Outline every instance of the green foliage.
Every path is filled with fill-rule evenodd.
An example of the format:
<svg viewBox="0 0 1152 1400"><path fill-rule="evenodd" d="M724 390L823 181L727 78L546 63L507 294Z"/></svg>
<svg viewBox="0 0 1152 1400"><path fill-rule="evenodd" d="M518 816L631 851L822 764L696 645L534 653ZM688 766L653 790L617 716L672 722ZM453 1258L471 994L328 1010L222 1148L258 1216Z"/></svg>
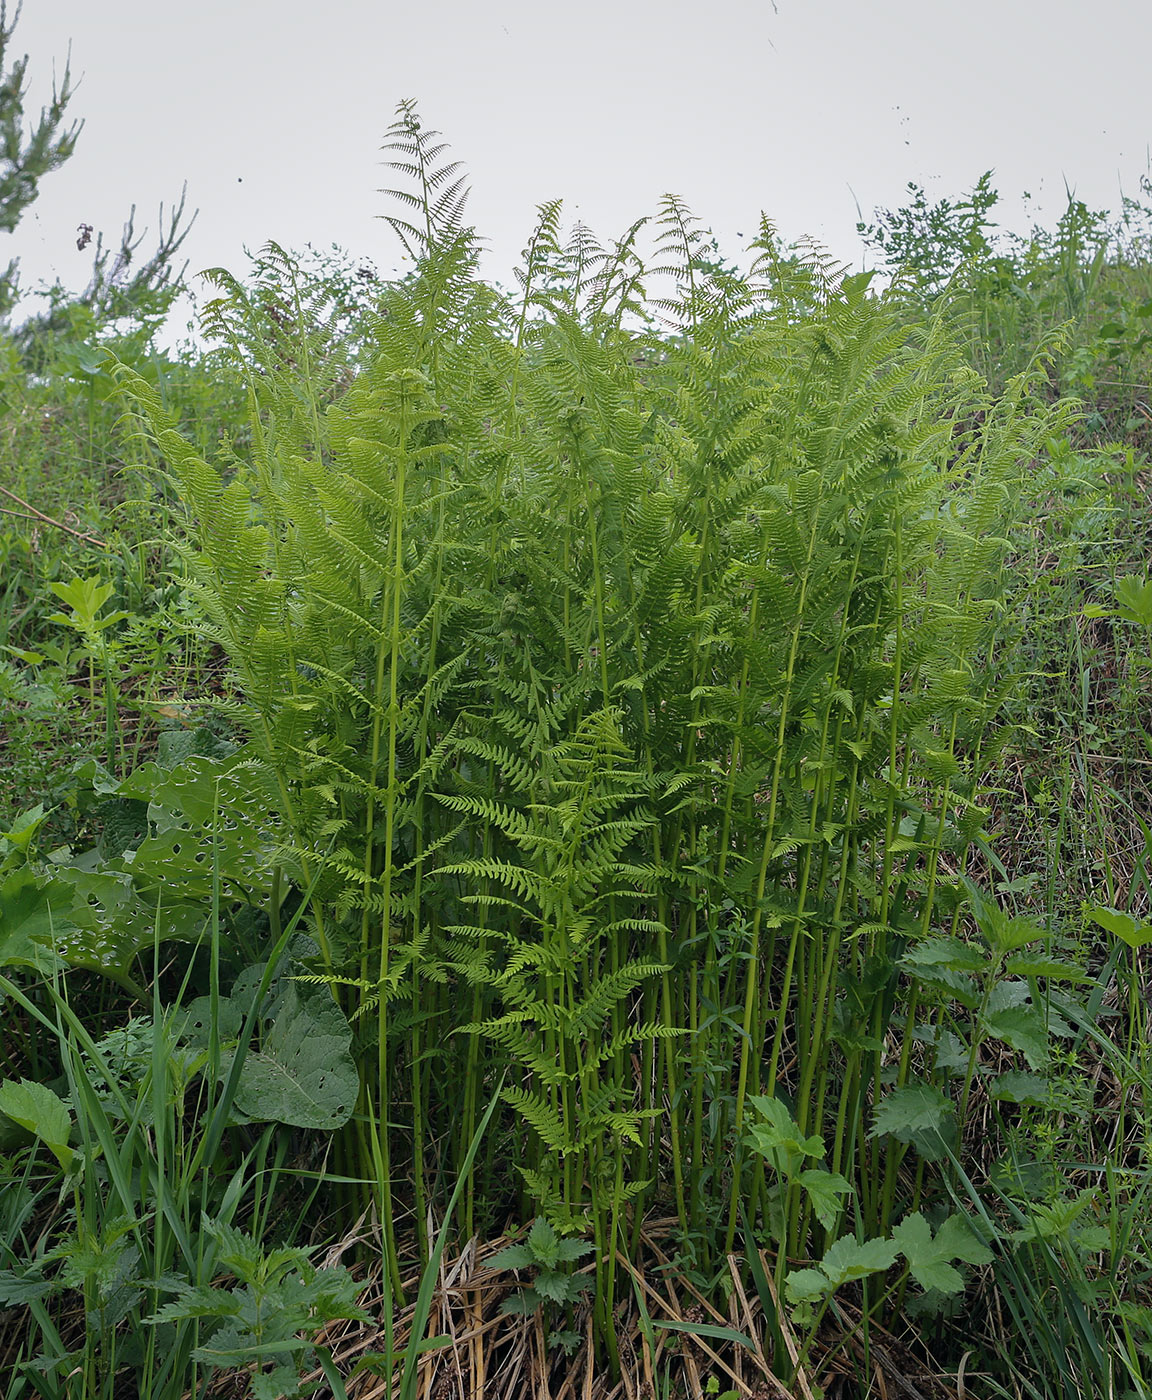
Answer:
<svg viewBox="0 0 1152 1400"><path fill-rule="evenodd" d="M972 263L987 263L993 255L993 243L988 234L997 227L988 218L1000 195L991 185L993 171L985 171L969 194L955 203L945 198L930 206L924 188L911 181L907 188L912 202L897 210L877 210L875 224L858 223L857 230L867 247L874 248L889 271L905 275L919 294L930 296L941 292L960 266Z"/></svg>
<svg viewBox="0 0 1152 1400"><path fill-rule="evenodd" d="M68 1142L73 1123L68 1107L49 1087L28 1080L0 1082L0 1112L31 1133L51 1151L63 1170L67 1171L72 1162L74 1154Z"/></svg>
<svg viewBox="0 0 1152 1400"><path fill-rule="evenodd" d="M523 1244L509 1245L490 1259L490 1267L497 1269L531 1270L531 1285L503 1302L502 1311L514 1313L533 1313L546 1304L562 1307L572 1305L593 1284L591 1279L578 1276L562 1268L562 1264L571 1264L593 1252L593 1246L576 1239L559 1237L548 1221L541 1217L534 1221Z"/></svg>
<svg viewBox="0 0 1152 1400"><path fill-rule="evenodd" d="M1107 367L1140 374L1147 295L1099 217L1073 202L1056 233L994 244L989 176L963 201L884 214L868 235L898 278L883 292L809 248L786 253L766 219L742 271L672 196L608 247L543 205L512 296L481 281L461 170L407 102L388 135L412 274L397 286L269 244L245 281L217 269L204 324L219 346L207 362L162 360L149 349L159 301L113 332L103 294L40 328L34 381L10 344L0 386L15 406L0 549L0 698L16 719L0 740L15 777L0 820L0 991L14 1032L0 1047L0 1289L29 1329L18 1380L48 1394L112 1397L125 1378L162 1400L240 1366L256 1394L296 1394L314 1363L339 1394L335 1362L306 1335L326 1317L357 1316L351 1282L281 1240L282 1164L333 1134L335 1207L379 1219L386 1281L385 1351L363 1360L412 1395L446 1241L535 1216L528 1235L492 1260L529 1278L509 1312L545 1313L556 1346L580 1345L590 1312L604 1372L618 1362L619 1259L639 1269L650 1215L673 1218L680 1261L706 1298L753 1278L766 1325L652 1320L644 1325L749 1350L790 1383L837 1326L862 1339L900 1313L958 1365L960 1320L1007 1313L1027 1339L1019 1365L973 1324L993 1384L1056 1395L1063 1355L1107 1394L1121 1365L1142 1385L1148 1059L1141 970L1152 841L1142 824L1122 879L1109 873L1103 794L1078 823L1074 791L1099 769L1086 627L1137 643L1118 655L1130 721L1145 697L1149 585L1109 542L1137 511L1138 451L1089 462L1059 384L1090 389ZM408 1348L390 1335L411 1253L425 1263ZM1115 598L1083 604L1082 579L1116 576ZM1125 514L1112 510L1105 466L1123 461ZM778 1311L784 1299L803 1338L798 1359ZM128 465L136 500L108 509ZM747 1270L728 1263L742 1222ZM1049 842L1021 859L1025 830Z"/></svg>
<svg viewBox="0 0 1152 1400"><path fill-rule="evenodd" d="M359 1089L359 1076L349 1049L353 1035L343 1015L326 988L303 988L284 977L257 1002L265 968L261 963L242 972L227 997L199 997L189 1003L181 1037L195 1051L206 1055L215 1038L220 1083L228 1083L239 1045L244 1058L235 1087L235 1107L247 1120L321 1130L337 1129L351 1117ZM257 1039L249 1044L246 1021L255 1000L257 1004Z"/></svg>
<svg viewBox="0 0 1152 1400"><path fill-rule="evenodd" d="M919 1023L894 1017L901 958L930 937L939 898L981 827L983 764L1011 680L1000 673L1010 550L1029 514L1035 461L1069 417L1036 397L1043 360L989 398L940 319L909 325L903 304L819 262L786 264L766 223L749 274L717 263L681 202L663 204L653 269L671 288L648 305L678 328L662 341L646 332L635 229L611 252L584 235L562 248L556 207L544 208L514 303L479 282L458 171L408 107L391 135L398 168L414 182L399 229L418 261L413 279L383 292L359 371L343 394L297 267L278 247L264 254L284 293L274 323L225 275L210 320L250 375L250 453L208 460L137 372L122 367L118 383L141 407L188 513L183 557L204 640L227 653L245 758L290 877L315 891L307 911L317 962L356 1027L368 1122L352 1148L380 1208L395 1283L393 1105L412 1105L411 1186L423 1222L427 1142L468 1143L480 1084L511 1067L504 1153L484 1169L499 1179L515 1161L528 1203L563 1233L592 1223L602 1334L612 1310L616 1249L667 1179L678 1222L730 1248L742 1202L778 1223L782 1251L801 1254L836 1218L856 1172L865 1231L886 1232L898 1217L893 1137L941 1163L938 1085L931 1124L898 1115ZM1025 971L1007 992L1003 949L974 970L945 969L977 989L975 1049L993 1037L1037 1063L1045 1046ZM794 1146L748 1138L750 1105L778 1102L778 1087L798 1104ZM882 1088L879 1045L900 1036L901 1082L868 1135L868 1103ZM460 1130L429 1090L443 1076L466 1087ZM852 989L880 977L849 1038ZM737 1145L730 1174L706 1173L730 1133Z"/></svg>
<svg viewBox="0 0 1152 1400"><path fill-rule="evenodd" d="M287 1248L268 1251L244 1232L204 1217L203 1232L216 1243L218 1265L236 1280L228 1287L192 1287L177 1278L164 1286L176 1296L145 1321L154 1326L202 1318L213 1324L205 1340L194 1350L192 1357L214 1370L252 1366L249 1389L254 1400L292 1400L313 1391L304 1388L301 1374L315 1366L316 1348L300 1333L314 1333L327 1321L342 1319L372 1320L358 1305L359 1286L344 1267L313 1267L305 1249Z"/></svg>

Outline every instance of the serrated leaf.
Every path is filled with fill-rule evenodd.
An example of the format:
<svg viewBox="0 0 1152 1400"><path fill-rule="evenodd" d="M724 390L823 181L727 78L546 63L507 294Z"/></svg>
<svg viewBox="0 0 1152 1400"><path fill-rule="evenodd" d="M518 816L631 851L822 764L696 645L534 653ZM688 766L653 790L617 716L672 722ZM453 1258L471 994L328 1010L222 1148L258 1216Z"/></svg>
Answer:
<svg viewBox="0 0 1152 1400"><path fill-rule="evenodd" d="M994 1099L1014 1103L1042 1106L1048 1102L1048 1083L1042 1076L1019 1070L1009 1070L994 1078L989 1085L989 1092Z"/></svg>
<svg viewBox="0 0 1152 1400"><path fill-rule="evenodd" d="M567 1276L545 1269L540 1272L533 1280L533 1287L542 1297L561 1305L569 1300L571 1280Z"/></svg>
<svg viewBox="0 0 1152 1400"><path fill-rule="evenodd" d="M824 1297L832 1288L830 1281L824 1273L817 1269L807 1268L793 1271L786 1276L785 1288L788 1299L791 1303L797 1303L816 1300Z"/></svg>
<svg viewBox="0 0 1152 1400"><path fill-rule="evenodd" d="M534 1267L537 1262L533 1252L524 1244L514 1244L505 1247L488 1261L488 1267L499 1270L515 1270Z"/></svg>
<svg viewBox="0 0 1152 1400"><path fill-rule="evenodd" d="M992 948L1002 954L1008 954L1032 942L1045 937L1045 932L1035 921L1023 916L1009 916L988 894L972 881L965 877L964 882L968 889L974 914L981 933Z"/></svg>
<svg viewBox="0 0 1152 1400"><path fill-rule="evenodd" d="M954 1142L956 1135L954 1109L951 1101L937 1087L927 1084L914 1084L892 1091L875 1108L872 1136L891 1135L899 1141L915 1146L922 1156L933 1162L946 1156L946 1146Z"/></svg>
<svg viewBox="0 0 1152 1400"><path fill-rule="evenodd" d="M978 972L987 965L987 958L983 951L959 938L951 936L932 936L918 942L906 951L900 961L900 966L906 970L921 973L942 969L955 972Z"/></svg>
<svg viewBox="0 0 1152 1400"><path fill-rule="evenodd" d="M936 1243L948 1249L951 1257L976 1266L982 1266L992 1262L993 1255L979 1235L969 1217L963 1214L956 1214L946 1218L937 1230Z"/></svg>
<svg viewBox="0 0 1152 1400"><path fill-rule="evenodd" d="M595 1246L590 1243L576 1239L560 1239L558 1247L558 1258L562 1261L574 1261L586 1256L594 1251Z"/></svg>
<svg viewBox="0 0 1152 1400"><path fill-rule="evenodd" d="M301 1381L298 1369L282 1364L270 1372L253 1374L250 1379L252 1400L294 1400L301 1392Z"/></svg>
<svg viewBox="0 0 1152 1400"><path fill-rule="evenodd" d="M34 1271L0 1270L0 1307L21 1307L44 1296L51 1290L52 1283Z"/></svg>
<svg viewBox="0 0 1152 1400"><path fill-rule="evenodd" d="M1030 1004L987 1011L982 1020L982 1028L986 1034L1002 1041L1011 1048L1023 1053L1031 1069L1035 1070L1047 1063L1049 1057L1048 1030L1042 1010Z"/></svg>
<svg viewBox="0 0 1152 1400"><path fill-rule="evenodd" d="M973 1263L988 1263L992 1255L973 1233L971 1227L963 1216L951 1216L943 1222L934 1239L929 1222L920 1213L905 1217L893 1230L893 1237L907 1260L912 1275L925 1291L934 1290L949 1295L961 1291L964 1284L963 1276L954 1266L955 1259Z"/></svg>
<svg viewBox="0 0 1152 1400"><path fill-rule="evenodd" d="M1033 977L1042 977L1079 983L1085 983L1093 981L1077 967L1061 959L1041 956L1032 956L1025 953L1010 956L1005 964L1005 972L1010 976Z"/></svg>
<svg viewBox="0 0 1152 1400"><path fill-rule="evenodd" d="M761 1121L750 1125L748 1131L748 1142L778 1173L790 1180L808 1158L822 1160L825 1153L823 1141L817 1136L805 1136L785 1104L777 1098L757 1095L749 1097L749 1104L760 1115Z"/></svg>
<svg viewBox="0 0 1152 1400"><path fill-rule="evenodd" d="M551 1224L544 1217L539 1217L534 1220L528 1235L528 1244L537 1263L546 1268L554 1266L558 1258L558 1238Z"/></svg>
<svg viewBox="0 0 1152 1400"><path fill-rule="evenodd" d="M840 1212L843 1199L851 1194L853 1188L842 1175L818 1169L807 1169L797 1179L808 1195L817 1218L826 1229L832 1229Z"/></svg>
<svg viewBox="0 0 1152 1400"><path fill-rule="evenodd" d="M894 1263L899 1251L891 1239L875 1238L859 1242L852 1237L845 1236L833 1244L820 1262L820 1268L827 1276L833 1288L838 1288L844 1284L888 1269Z"/></svg>
<svg viewBox="0 0 1152 1400"><path fill-rule="evenodd" d="M973 975L988 967L988 956L980 949L958 938L941 936L925 939L908 950L900 960L899 965L903 971L924 985L944 989L968 1007L976 1006L978 999Z"/></svg>

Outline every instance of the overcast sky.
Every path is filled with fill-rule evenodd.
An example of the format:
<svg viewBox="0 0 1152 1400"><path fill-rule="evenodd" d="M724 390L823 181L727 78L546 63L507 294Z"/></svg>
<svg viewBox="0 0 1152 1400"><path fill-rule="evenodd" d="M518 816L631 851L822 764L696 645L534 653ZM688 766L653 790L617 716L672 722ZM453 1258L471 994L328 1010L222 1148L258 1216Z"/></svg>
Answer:
<svg viewBox="0 0 1152 1400"><path fill-rule="evenodd" d="M25 0L12 48L29 54L30 109L45 100L69 53L77 89L72 111L86 122L73 160L49 177L16 236L0 238L0 260L21 256L25 285L59 276L68 286L85 283L91 256L76 249L77 225L90 223L114 241L131 204L150 228L187 181L189 207L201 211L185 247L192 271L219 264L244 272L244 249L273 239L289 247L341 245L390 274L401 262L381 213L395 212L377 191L394 181L380 149L400 99L415 98L426 125L440 129L469 172L473 193L467 215L491 246L486 271L505 282L529 235L538 202L563 196L567 220L580 219L609 241L671 190L681 195L733 255L753 237L763 209L789 238L812 234L843 260L861 261L856 207L898 206L911 179L937 197L956 197L993 167L1007 226L1054 220L1063 207L1065 181L1091 205L1118 208L1122 192L1137 194L1152 140L1152 2L1138 0L776 0L587 0L571 5L525 0L159 0Z"/></svg>

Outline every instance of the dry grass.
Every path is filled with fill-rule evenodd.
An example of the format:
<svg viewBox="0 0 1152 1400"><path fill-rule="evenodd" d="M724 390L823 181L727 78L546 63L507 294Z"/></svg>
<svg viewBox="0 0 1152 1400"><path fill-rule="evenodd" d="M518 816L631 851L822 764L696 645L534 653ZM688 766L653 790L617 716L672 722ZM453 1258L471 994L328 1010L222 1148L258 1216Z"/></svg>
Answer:
<svg viewBox="0 0 1152 1400"><path fill-rule="evenodd" d="M450 1339L421 1357L415 1394L418 1400L689 1400L734 1390L741 1400L846 1400L866 1393L887 1400L966 1400L964 1366L956 1376L940 1375L926 1347L912 1334L903 1340L872 1323L865 1339L859 1308L839 1297L805 1364L800 1364L801 1342L783 1315L777 1327L748 1283L745 1262L734 1253L729 1258L726 1314L674 1266L670 1253L673 1220L654 1220L641 1233L644 1272L619 1254L620 1267L632 1283L632 1300L617 1309L617 1337L622 1365L616 1376L594 1354L590 1306L577 1309L575 1324L583 1339L571 1354L549 1344L543 1318L502 1313L501 1305L519 1286L514 1275L488 1263L508 1242L470 1243L443 1263L424 1335ZM370 1366L356 1374L357 1363L386 1347L382 1312L388 1301L378 1267L366 1276L360 1304L379 1321L373 1326L346 1320L330 1324L315 1340L329 1348L350 1400L394 1400L399 1394L399 1365L391 1378ZM755 1341L754 1348L673 1330L660 1324L708 1324L738 1330ZM324 1266L336 1265L361 1246L380 1247L374 1232L365 1230L345 1238L316 1260ZM235 1372L219 1374L208 1393L217 1400L238 1400L247 1393L247 1376ZM411 1303L392 1318L394 1351L407 1347L416 1307ZM318 1369L308 1379L317 1385L316 1400L331 1400L332 1392ZM405 1281L406 1295L414 1297L420 1276L414 1271ZM641 1297L651 1322L649 1335L636 1299ZM773 1263L761 1250L770 1289ZM793 1371L788 1384L778 1374Z"/></svg>

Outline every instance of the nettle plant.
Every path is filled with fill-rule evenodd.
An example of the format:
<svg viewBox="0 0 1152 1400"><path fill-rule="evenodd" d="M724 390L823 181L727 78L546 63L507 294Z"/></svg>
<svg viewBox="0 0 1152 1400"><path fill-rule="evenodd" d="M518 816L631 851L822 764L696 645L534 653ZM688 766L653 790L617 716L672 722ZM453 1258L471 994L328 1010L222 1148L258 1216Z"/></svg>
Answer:
<svg viewBox="0 0 1152 1400"><path fill-rule="evenodd" d="M560 1309L570 1314L572 1307L593 1284L592 1278L575 1273L572 1268L575 1263L593 1252L594 1246L577 1239L560 1237L546 1219L540 1217L533 1222L523 1243L510 1245L496 1254L489 1262L489 1267L529 1272L529 1284L501 1304L504 1313L530 1315L544 1309L553 1314ZM553 1341L571 1347L580 1341L579 1333L562 1328L551 1331Z"/></svg>
<svg viewBox="0 0 1152 1400"><path fill-rule="evenodd" d="M390 134L397 165L413 182L394 228L416 260L412 278L384 290L342 377L290 258L270 247L263 266L283 287L276 345L251 369L252 308L225 278L206 324L249 377L251 450L206 460L143 381L122 370L188 515L183 567L204 635L229 656L232 697L223 708L243 741L238 770L261 791L279 869L306 897L313 975L329 982L355 1027L361 1095L343 1147L347 1175L369 1181L398 1293L397 1201L425 1228L432 1143L440 1174L465 1171L459 1226L508 1208L593 1241L599 1335L612 1350L617 1251L654 1205L715 1252L731 1248L741 1220L783 1220L782 1252L813 1258L850 1182L862 1239L885 1237L914 1203L898 1175L891 1105L873 1134L870 1107L884 1089L906 1090L925 1024L933 1025L938 914L985 816L979 796L1010 678L1009 558L1014 534L1063 469L1046 451L1070 413L1033 395L1042 360L991 398L939 321L910 326L901 310L817 257L786 257L766 220L744 274L715 261L703 229L669 196L654 222L655 256L639 252L644 220L606 249L583 230L564 243L558 204L543 205L513 299L479 280L462 176L408 105ZM796 1183L747 1137L758 1104L787 1096L799 1140L827 1143L823 1184ZM1008 1006L995 990L977 995L977 1023L1025 1052L1032 994ZM486 1092L504 1072L504 1125L464 1167ZM940 1063L925 1067L925 1092L953 1092Z"/></svg>

